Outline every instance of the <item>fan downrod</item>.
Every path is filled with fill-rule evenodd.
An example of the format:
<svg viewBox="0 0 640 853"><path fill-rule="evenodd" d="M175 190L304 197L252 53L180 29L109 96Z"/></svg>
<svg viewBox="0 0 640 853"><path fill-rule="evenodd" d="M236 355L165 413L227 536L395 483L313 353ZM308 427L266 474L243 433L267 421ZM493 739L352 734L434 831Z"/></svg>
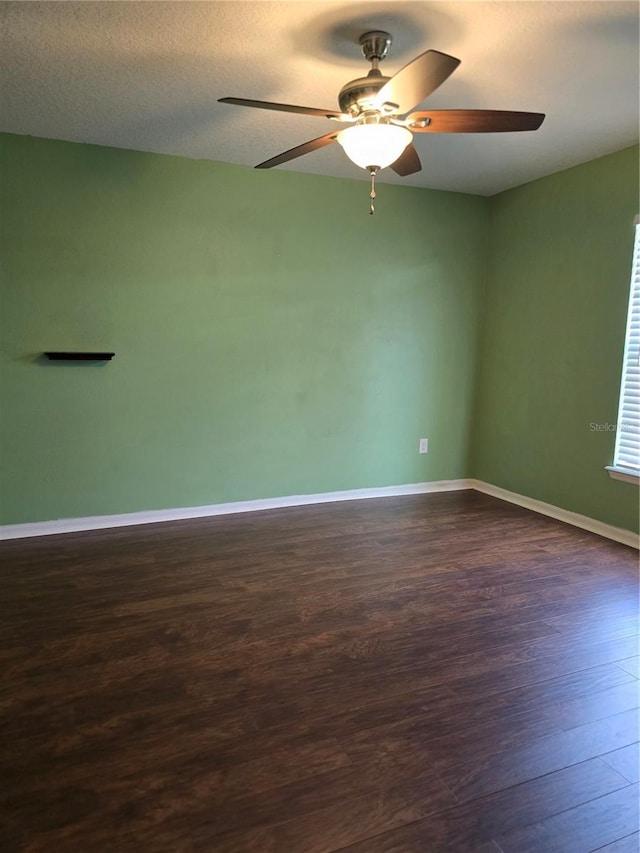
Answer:
<svg viewBox="0 0 640 853"><path fill-rule="evenodd" d="M385 58L392 43L392 37L387 31L369 31L360 36L359 41L364 57L372 64L367 76L350 81L343 86L338 95L338 103L343 113L351 115L354 120L367 110L376 109L375 101L378 92L390 78L383 76L379 69L379 62Z"/></svg>

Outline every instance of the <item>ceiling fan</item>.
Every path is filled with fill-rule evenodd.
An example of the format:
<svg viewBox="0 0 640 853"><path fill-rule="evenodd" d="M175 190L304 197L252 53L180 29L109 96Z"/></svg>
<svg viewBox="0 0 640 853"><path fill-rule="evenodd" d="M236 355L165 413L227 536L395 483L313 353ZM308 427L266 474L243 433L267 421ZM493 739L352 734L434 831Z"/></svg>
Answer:
<svg viewBox="0 0 640 853"><path fill-rule="evenodd" d="M413 133L464 133L538 130L545 116L539 113L487 110L427 110L411 112L443 83L460 64L460 60L435 50L429 50L416 57L390 78L382 75L378 65L387 55L392 42L391 34L383 31L371 31L363 34L359 40L364 57L372 64L367 76L350 81L343 86L338 95L339 111L231 97L220 98L220 102L265 109L322 117L351 126L333 131L290 149L257 165L261 169L272 168L337 141L352 161L369 172L372 180L370 213L374 213L375 177L379 170L390 166L401 177L421 171L422 166L413 142Z"/></svg>

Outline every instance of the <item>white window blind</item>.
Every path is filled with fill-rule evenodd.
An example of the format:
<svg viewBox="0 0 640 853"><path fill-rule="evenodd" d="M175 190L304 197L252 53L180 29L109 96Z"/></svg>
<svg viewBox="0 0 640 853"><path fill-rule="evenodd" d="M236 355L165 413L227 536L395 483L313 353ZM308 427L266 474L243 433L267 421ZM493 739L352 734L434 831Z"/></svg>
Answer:
<svg viewBox="0 0 640 853"><path fill-rule="evenodd" d="M631 282L619 406L613 468L627 471L636 475L640 473L640 224L636 219L634 251L631 278Z"/></svg>

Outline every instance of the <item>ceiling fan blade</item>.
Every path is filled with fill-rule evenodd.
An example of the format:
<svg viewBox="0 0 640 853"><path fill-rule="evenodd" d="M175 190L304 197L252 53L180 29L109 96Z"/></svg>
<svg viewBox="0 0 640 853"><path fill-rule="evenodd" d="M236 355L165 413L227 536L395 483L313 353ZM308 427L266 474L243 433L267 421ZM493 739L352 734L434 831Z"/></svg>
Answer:
<svg viewBox="0 0 640 853"><path fill-rule="evenodd" d="M328 110L271 102L231 97L219 98L219 102L249 107L307 115L329 118L341 121L352 121L351 117L338 111L332 110Z"/></svg>
<svg viewBox="0 0 640 853"><path fill-rule="evenodd" d="M324 135L297 146L274 157L257 165L255 168L262 169L271 168L296 158L302 156L327 145L334 141L338 135L339 130L335 130L334 132Z"/></svg>
<svg viewBox="0 0 640 853"><path fill-rule="evenodd" d="M545 118L545 114L512 111L474 110L428 110L413 113L406 118L407 126L412 132L441 133L464 133L505 132L535 130L539 128ZM428 125L421 127L420 123L428 119Z"/></svg>
<svg viewBox="0 0 640 853"><path fill-rule="evenodd" d="M415 58L394 75L379 91L376 99L379 104L390 103L397 105L397 112L403 114L408 112L425 99L443 83L460 64L460 60L435 50L429 50Z"/></svg>
<svg viewBox="0 0 640 853"><path fill-rule="evenodd" d="M409 144L401 155L390 167L400 176L407 176L421 171L422 167L418 154L413 144Z"/></svg>

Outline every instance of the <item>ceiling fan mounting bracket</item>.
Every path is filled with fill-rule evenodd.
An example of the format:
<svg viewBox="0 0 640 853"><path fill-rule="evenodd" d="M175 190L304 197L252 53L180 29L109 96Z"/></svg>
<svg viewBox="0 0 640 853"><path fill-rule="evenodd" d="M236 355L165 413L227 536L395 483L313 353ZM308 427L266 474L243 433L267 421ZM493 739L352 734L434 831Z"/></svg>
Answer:
<svg viewBox="0 0 640 853"><path fill-rule="evenodd" d="M379 62L385 58L392 43L392 37L388 32L382 31L369 31L360 36L359 42L364 56L369 62Z"/></svg>

